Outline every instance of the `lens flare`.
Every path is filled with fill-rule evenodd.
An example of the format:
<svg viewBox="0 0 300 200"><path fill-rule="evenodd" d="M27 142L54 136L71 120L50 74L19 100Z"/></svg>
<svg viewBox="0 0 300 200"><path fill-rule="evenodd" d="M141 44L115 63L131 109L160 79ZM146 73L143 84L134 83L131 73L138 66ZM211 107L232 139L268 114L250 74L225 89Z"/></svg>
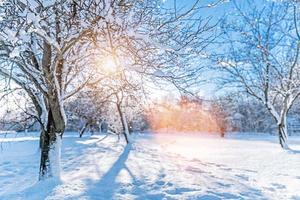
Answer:
<svg viewBox="0 0 300 200"><path fill-rule="evenodd" d="M213 113L206 108L205 106L198 102L192 101L181 101L174 105L167 102L163 102L148 114L148 121L150 122L150 126L153 131L166 130L172 130L180 132L223 132L225 128L228 129L229 124L227 124L223 116L218 116L220 112L215 112Z"/></svg>

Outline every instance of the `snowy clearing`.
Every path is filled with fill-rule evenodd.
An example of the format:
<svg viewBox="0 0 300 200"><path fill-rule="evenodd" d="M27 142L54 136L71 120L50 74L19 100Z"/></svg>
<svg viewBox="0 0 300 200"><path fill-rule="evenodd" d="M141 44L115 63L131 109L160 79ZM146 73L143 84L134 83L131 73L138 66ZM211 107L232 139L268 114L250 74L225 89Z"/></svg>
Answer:
<svg viewBox="0 0 300 200"><path fill-rule="evenodd" d="M136 134L132 140L133 144L124 148L123 142L118 142L116 137L112 136L101 141L102 136L78 138L77 136L68 135L63 139L62 160L62 176L61 181L48 181L37 183L39 166L38 136L22 135L14 136L10 134L6 138L0 137L1 144L0 159L0 200L34 200L79 199L83 200L132 199L210 199L300 199L300 144L300 137L291 137L291 147L299 151L291 152L282 150L277 143L277 137L273 136L241 135L232 135L225 138L192 134L160 134Z"/></svg>

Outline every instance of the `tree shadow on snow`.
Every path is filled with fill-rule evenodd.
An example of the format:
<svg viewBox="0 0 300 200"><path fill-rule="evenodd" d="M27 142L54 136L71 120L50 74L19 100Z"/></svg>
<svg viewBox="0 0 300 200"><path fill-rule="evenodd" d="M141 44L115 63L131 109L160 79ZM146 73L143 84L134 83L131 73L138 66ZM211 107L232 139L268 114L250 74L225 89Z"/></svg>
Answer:
<svg viewBox="0 0 300 200"><path fill-rule="evenodd" d="M45 199L51 194L55 187L56 187L61 184L61 181L57 179L47 179L49 180L42 181L38 181L32 185L22 190L4 197L2 198L5 199L19 199L26 200L24 199L36 200Z"/></svg>
<svg viewBox="0 0 300 200"><path fill-rule="evenodd" d="M92 200L102 200L119 199L123 199L123 195L131 195L135 196L135 199L140 200L149 199L154 200L158 200L162 199L167 195L164 193L157 193L162 185L160 183L156 182L149 186L142 180L138 180L130 169L126 164L131 151L133 149L132 144L127 144L122 153L107 172L103 175L99 181L93 181L91 180L84 183L89 186L90 189L87 189L80 197L87 197ZM123 183L125 182L120 183L117 179L120 174L123 169L129 175L130 179L130 183ZM178 188L178 191L181 191L181 188Z"/></svg>
<svg viewBox="0 0 300 200"><path fill-rule="evenodd" d="M125 164L128 157L132 148L132 144L127 144L124 149L122 153L118 158L117 160L112 166L101 178L98 182L90 181L86 184L91 186L91 189L85 191L85 195L86 194L93 199L101 200L102 199L114 199L115 190L119 188L119 183L117 182L117 178L120 173L123 169L127 169L126 164Z"/></svg>
<svg viewBox="0 0 300 200"><path fill-rule="evenodd" d="M287 150L289 154L300 154L300 150L289 149Z"/></svg>

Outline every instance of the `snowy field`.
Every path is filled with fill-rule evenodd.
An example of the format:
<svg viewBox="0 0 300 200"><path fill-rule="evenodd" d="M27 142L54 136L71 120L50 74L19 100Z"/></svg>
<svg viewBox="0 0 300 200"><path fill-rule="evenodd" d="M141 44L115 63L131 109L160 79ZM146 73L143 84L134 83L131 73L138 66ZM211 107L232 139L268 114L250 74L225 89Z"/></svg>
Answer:
<svg viewBox="0 0 300 200"><path fill-rule="evenodd" d="M10 135L6 137L0 137L1 144L0 157L0 200L60 200L64 199L73 200L85 200L89 199L100 200L118 199L122 200L131 199L148 200L173 199L205 199L209 200L224 199L295 199L300 199L300 137L291 137L291 147L298 151L283 151L277 143L277 138L273 136L239 135L232 135L225 138L220 138L216 136L209 136L186 134L161 134L147 134L134 136L132 144L124 149L123 143L117 142L117 137L111 136L102 141L100 137L88 137L80 138L67 134L63 140L62 161L62 177L60 182L49 181L36 184L37 180L39 158L38 145L38 137L24 134Z"/></svg>

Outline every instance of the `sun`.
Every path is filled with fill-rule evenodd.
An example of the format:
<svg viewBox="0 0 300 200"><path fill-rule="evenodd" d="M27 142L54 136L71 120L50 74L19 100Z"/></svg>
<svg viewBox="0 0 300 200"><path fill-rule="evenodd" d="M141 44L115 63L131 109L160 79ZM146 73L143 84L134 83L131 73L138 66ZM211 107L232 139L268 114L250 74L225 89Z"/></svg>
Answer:
<svg viewBox="0 0 300 200"><path fill-rule="evenodd" d="M118 64L116 59L112 56L107 56L103 58L102 62L100 67L106 72L110 73L114 73L118 71Z"/></svg>
<svg viewBox="0 0 300 200"><path fill-rule="evenodd" d="M104 55L100 56L97 56L94 60L95 67L102 73L107 74L109 75L114 74L118 72L120 67L119 68L119 63L117 58L111 55Z"/></svg>

